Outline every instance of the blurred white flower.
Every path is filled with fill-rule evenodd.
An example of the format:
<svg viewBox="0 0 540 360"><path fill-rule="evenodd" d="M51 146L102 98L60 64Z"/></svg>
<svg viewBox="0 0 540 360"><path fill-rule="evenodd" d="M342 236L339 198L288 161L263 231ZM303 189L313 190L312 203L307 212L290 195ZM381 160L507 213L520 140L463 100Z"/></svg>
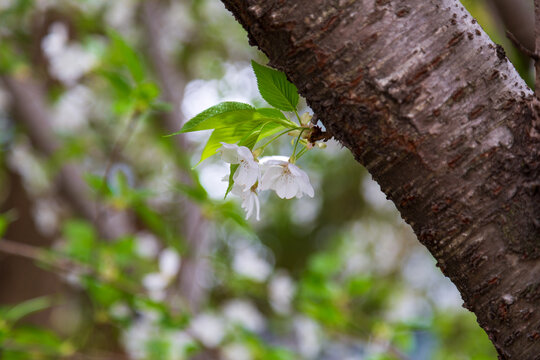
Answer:
<svg viewBox="0 0 540 360"><path fill-rule="evenodd" d="M168 278L173 278L178 272L180 268L181 263L181 259L178 253L174 248L168 248L163 250L160 254L159 261L159 265L160 273L164 276Z"/></svg>
<svg viewBox="0 0 540 360"><path fill-rule="evenodd" d="M54 234L54 232L58 230L60 222L59 215L60 208L58 204L52 199L37 199L34 204L32 211L33 216L36 226L41 233L45 235L50 236Z"/></svg>
<svg viewBox="0 0 540 360"><path fill-rule="evenodd" d="M42 39L41 47L45 54L50 57L51 56L59 55L62 51L68 41L68 27L60 22L55 22L50 26L48 34Z"/></svg>
<svg viewBox="0 0 540 360"><path fill-rule="evenodd" d="M116 319L124 319L128 317L131 313L131 311L129 307L125 302L121 301L117 301L109 308L109 312L112 317Z"/></svg>
<svg viewBox="0 0 540 360"><path fill-rule="evenodd" d="M267 262L251 247L240 248L234 255L233 264L233 270L238 274L258 282L262 282L266 280L272 271L272 266Z"/></svg>
<svg viewBox="0 0 540 360"><path fill-rule="evenodd" d="M280 198L289 199L294 197L301 198L305 194L313 198L314 194L314 190L310 183L308 175L302 170L295 165L286 161L272 157L261 159L262 167L262 175L260 185L261 190L265 190L270 189L275 191Z"/></svg>
<svg viewBox="0 0 540 360"><path fill-rule="evenodd" d="M39 161L34 154L29 143L25 141L14 145L9 153L7 158L10 168L20 174L23 180L25 188L29 193L31 195L35 197L48 190L50 183L47 172L42 162Z"/></svg>
<svg viewBox="0 0 540 360"><path fill-rule="evenodd" d="M426 319L431 318L432 313L431 306L427 300L421 296L416 295L411 292L405 292L402 294L395 293L391 298L387 313L385 314L385 318L392 322L397 323L421 318Z"/></svg>
<svg viewBox="0 0 540 360"><path fill-rule="evenodd" d="M256 216L256 220L259 221L260 219L260 204L257 192L252 188L245 189L235 184L230 192L238 196L242 199L242 207L246 212L246 220L255 212Z"/></svg>
<svg viewBox="0 0 540 360"><path fill-rule="evenodd" d="M296 337L298 341L298 349L301 355L307 359L314 359L318 355L321 350L320 328L316 322L309 318L305 317L297 317L294 321L294 328Z"/></svg>
<svg viewBox="0 0 540 360"><path fill-rule="evenodd" d="M77 289L82 289L83 287L83 283L82 279L83 277L83 273L79 270L72 270L64 276L63 277L64 281L71 286Z"/></svg>
<svg viewBox="0 0 540 360"><path fill-rule="evenodd" d="M226 325L223 319L215 315L202 313L191 320L190 327L190 331L193 335L195 337L207 347L215 347L221 343L226 333Z"/></svg>
<svg viewBox="0 0 540 360"><path fill-rule="evenodd" d="M242 344L236 343L234 344L230 344L224 347L222 353L225 360L252 360L253 358L248 348Z"/></svg>
<svg viewBox="0 0 540 360"><path fill-rule="evenodd" d="M55 130L56 131L62 133L73 133L77 131L82 131L84 127L87 123L87 119L91 110L94 101L92 92L86 87L82 85L77 85L64 93L56 105L55 109L55 113L52 119L52 124Z"/></svg>
<svg viewBox="0 0 540 360"><path fill-rule="evenodd" d="M273 276L268 286L269 295L270 299L270 303L273 309L278 313L283 315L290 313L291 309L291 303L294 296L296 290L296 286L292 279L284 272L280 272Z"/></svg>
<svg viewBox="0 0 540 360"><path fill-rule="evenodd" d="M79 78L94 67L97 63L97 57L93 54L84 50L82 46L78 44L68 44L68 30L66 25L60 22L56 22L50 26L50 31L43 39L41 45L44 52L49 62L49 70L51 74L66 85L74 85Z"/></svg>
<svg viewBox="0 0 540 360"><path fill-rule="evenodd" d="M162 301L165 297L165 290L169 283L169 279L161 273L151 273L144 276L142 280L143 287L148 291L150 298L156 301Z"/></svg>
<svg viewBox="0 0 540 360"><path fill-rule="evenodd" d="M136 246L135 250L138 255L143 258L148 258L148 259L156 257L159 251L159 247L160 247L158 239L152 234L148 232L141 232L136 235Z"/></svg>
<svg viewBox="0 0 540 360"><path fill-rule="evenodd" d="M259 164L255 160L251 151L246 147L233 144L221 143L222 146L219 150L222 156L222 160L231 164L238 164L239 166L233 177L234 183L247 189L249 189L258 181L260 174Z"/></svg>
<svg viewBox="0 0 540 360"><path fill-rule="evenodd" d="M142 280L143 285L147 290L151 298L156 301L162 301L165 297L165 290L170 283L174 278L180 269L181 259L178 253L173 248L167 248L160 253L159 260L159 272L154 273L150 273L144 276Z"/></svg>
<svg viewBox="0 0 540 360"><path fill-rule="evenodd" d="M135 15L137 2L133 0L116 0L114 1L108 1L108 6L104 12L105 16L105 20L109 26L121 31L125 35L130 32L129 30L132 25Z"/></svg>
<svg viewBox="0 0 540 360"><path fill-rule="evenodd" d="M159 330L153 322L145 318L139 320L132 323L127 330L123 332L122 341L130 357L137 360L141 359L146 359L148 355L147 350L149 343L155 335L159 333Z"/></svg>
<svg viewBox="0 0 540 360"><path fill-rule="evenodd" d="M223 311L224 317L232 323L237 324L250 331L255 332L261 332L265 326L265 319L253 304L246 300L232 300L223 306Z"/></svg>

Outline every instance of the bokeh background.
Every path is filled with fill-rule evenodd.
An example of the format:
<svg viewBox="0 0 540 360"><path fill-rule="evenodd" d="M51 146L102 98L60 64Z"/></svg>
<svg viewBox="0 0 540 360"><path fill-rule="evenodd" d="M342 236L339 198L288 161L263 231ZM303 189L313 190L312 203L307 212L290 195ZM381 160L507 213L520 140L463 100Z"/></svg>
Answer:
<svg viewBox="0 0 540 360"><path fill-rule="evenodd" d="M496 353L472 314L462 308L462 299L452 283L441 274L430 254L423 248L369 174L337 142L330 141L327 148L310 151L298 164L309 173L316 197L284 201L271 194L261 196L261 221L245 220L237 198L224 198L228 167L216 156L196 167L207 132L164 138L200 111L227 99L263 106L249 62L253 59L265 64L264 55L249 47L246 34L218 0L169 1L103 0L0 0L0 359L93 359L354 360L437 360L496 359ZM531 80L530 62L506 39L504 23L493 2L469 0L464 3L496 43L501 43L527 82ZM290 154L291 144L286 140L272 147L273 154Z"/></svg>

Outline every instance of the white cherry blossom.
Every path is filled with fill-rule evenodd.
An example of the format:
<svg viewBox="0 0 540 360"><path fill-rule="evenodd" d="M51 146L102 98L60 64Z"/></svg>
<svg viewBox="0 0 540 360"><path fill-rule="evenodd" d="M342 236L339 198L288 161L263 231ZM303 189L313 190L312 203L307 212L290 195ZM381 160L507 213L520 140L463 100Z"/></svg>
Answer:
<svg viewBox="0 0 540 360"><path fill-rule="evenodd" d="M222 146L219 150L221 153L223 161L232 164L238 164L239 166L233 177L234 183L247 189L251 188L260 178L260 171L258 162L254 158L252 152L246 147L233 144L221 143Z"/></svg>
<svg viewBox="0 0 540 360"><path fill-rule="evenodd" d="M191 334L206 346L213 348L220 344L226 334L226 323L222 318L210 313L201 313L192 319L189 328Z"/></svg>
<svg viewBox="0 0 540 360"><path fill-rule="evenodd" d="M259 221L260 219L260 204L257 192L253 187L247 189L243 189L243 188L235 184L232 189L231 192L235 195L239 196L242 200L242 207L246 212L246 221L254 212L256 215L256 220Z"/></svg>
<svg viewBox="0 0 540 360"><path fill-rule="evenodd" d="M252 332L259 332L263 331L266 325L266 320L253 303L247 300L241 299L236 299L228 302L222 307L223 315L230 323L239 325L244 328Z"/></svg>
<svg viewBox="0 0 540 360"><path fill-rule="evenodd" d="M280 198L289 199L294 197L301 198L305 194L313 198L314 194L314 191L307 174L303 170L299 169L296 165L282 159L282 157L271 157L261 159L262 169L262 175L260 183L261 190L265 190L270 189L275 191Z"/></svg>
<svg viewBox="0 0 540 360"><path fill-rule="evenodd" d="M255 249L251 247L244 247L237 249L234 255L232 266L234 272L241 276L248 278L256 282L265 282L272 272L272 265Z"/></svg>

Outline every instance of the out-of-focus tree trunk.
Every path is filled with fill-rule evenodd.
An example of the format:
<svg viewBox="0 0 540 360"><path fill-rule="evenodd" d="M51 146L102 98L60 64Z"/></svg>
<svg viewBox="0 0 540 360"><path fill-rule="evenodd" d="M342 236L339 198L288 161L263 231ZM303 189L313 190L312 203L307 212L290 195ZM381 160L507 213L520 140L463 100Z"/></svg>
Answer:
<svg viewBox="0 0 540 360"><path fill-rule="evenodd" d="M4 76L0 78L11 96L16 120L24 126L35 149L40 153L46 156L52 156L61 146L59 142L52 131L49 110L45 102L44 91L40 84L29 77L18 77ZM82 172L76 164L66 162L60 170L57 179L57 190L70 205L77 214L92 222L97 220L96 226L103 238L112 239L133 232L133 225L128 214L124 212L118 212L105 208L106 216L97 217L100 208L92 198L89 189L82 176Z"/></svg>
<svg viewBox="0 0 540 360"><path fill-rule="evenodd" d="M166 133L173 133L180 130L184 121L181 105L183 100L186 81L180 72L172 65L165 52L160 46L161 32L161 26L166 9L166 5L163 1L155 0L149 0L142 3L141 15L146 35L146 40L148 47L148 55L162 91L163 99L172 105L172 110L163 115L163 127ZM184 257L180 273L179 292L193 310L198 309L205 297L205 289L200 285L205 275L209 270L208 263L205 259L210 247L209 227L198 206L186 198L179 202L183 208L182 215L182 221L179 227L187 246L187 252ZM177 136L173 138L180 155L185 157L189 150L189 145L183 136ZM181 176L181 180L189 185L192 181L188 173L184 172Z"/></svg>
<svg viewBox="0 0 540 360"><path fill-rule="evenodd" d="M345 1L341 0L293 1L271 0L222 0L249 32L249 40L269 56L270 65L285 72L329 131L369 170L424 244L435 257L441 270L456 284L464 300L464 306L473 312L497 349L500 359L540 359L540 178L540 125L533 95L507 59L502 48L494 44L457 0L428 1L422 0L401 1L379 0Z"/></svg>
<svg viewBox="0 0 540 360"><path fill-rule="evenodd" d="M0 253L0 305L13 305L40 296L56 294L62 291L64 287L56 275L37 266L32 260ZM16 219L8 228L5 235L8 238L18 239L21 243L37 246L50 246L52 242L50 238L45 237L39 233L34 224L32 213L32 203L26 193L19 176L8 169L7 176L1 184L9 189L9 195L5 201L0 204L0 213L12 210L16 215ZM45 311L34 314L29 320L41 325L50 325L50 311Z"/></svg>

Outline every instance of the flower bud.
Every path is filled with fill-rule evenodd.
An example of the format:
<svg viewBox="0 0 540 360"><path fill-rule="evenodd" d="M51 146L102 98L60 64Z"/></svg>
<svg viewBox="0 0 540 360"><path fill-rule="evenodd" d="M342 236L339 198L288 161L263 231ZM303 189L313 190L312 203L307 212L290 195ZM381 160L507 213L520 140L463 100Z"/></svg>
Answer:
<svg viewBox="0 0 540 360"><path fill-rule="evenodd" d="M261 154L263 149L261 148L259 148L252 151L252 152L255 159L257 159Z"/></svg>
<svg viewBox="0 0 540 360"><path fill-rule="evenodd" d="M300 121L301 125L305 126L305 125L309 124L312 118L312 115L306 112L307 113L302 114L300 118Z"/></svg>
<svg viewBox="0 0 540 360"><path fill-rule="evenodd" d="M294 130L289 132L288 131L288 135L295 137L296 137L300 135L300 130Z"/></svg>

